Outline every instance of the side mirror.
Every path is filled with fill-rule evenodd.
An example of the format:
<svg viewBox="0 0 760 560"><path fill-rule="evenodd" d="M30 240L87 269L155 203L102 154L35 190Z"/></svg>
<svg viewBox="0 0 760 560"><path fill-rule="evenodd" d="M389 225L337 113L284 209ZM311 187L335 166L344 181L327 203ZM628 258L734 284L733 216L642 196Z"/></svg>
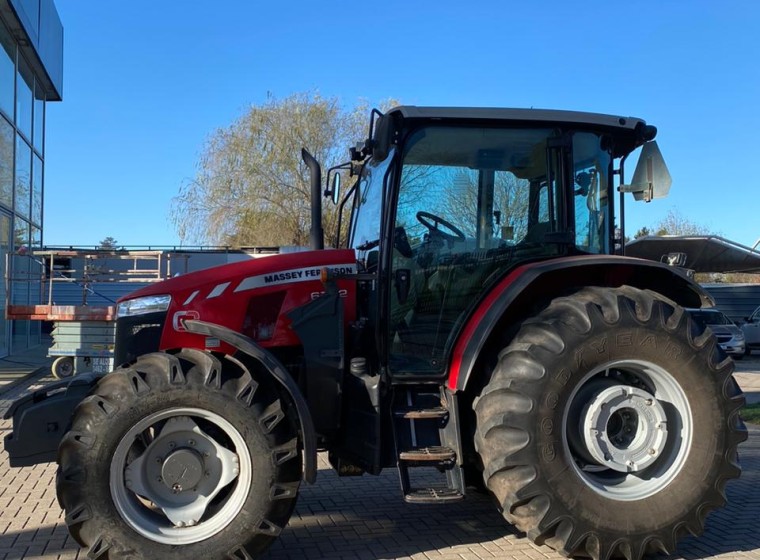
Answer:
<svg viewBox="0 0 760 560"><path fill-rule="evenodd" d="M629 192L633 194L635 200L649 202L656 198L663 198L668 195L672 182L671 176L656 142L651 140L643 146L630 184L620 186L621 192Z"/></svg>
<svg viewBox="0 0 760 560"><path fill-rule="evenodd" d="M341 181L340 170L348 170L351 177L354 172L352 162L346 162L339 165L332 167L328 170L325 189L323 194L325 198L331 198L332 202L337 205L340 199L340 191Z"/></svg>
<svg viewBox="0 0 760 560"><path fill-rule="evenodd" d="M341 176L339 172L336 172L332 180L332 184L330 190L331 195L333 203L337 205L339 200L341 181Z"/></svg>

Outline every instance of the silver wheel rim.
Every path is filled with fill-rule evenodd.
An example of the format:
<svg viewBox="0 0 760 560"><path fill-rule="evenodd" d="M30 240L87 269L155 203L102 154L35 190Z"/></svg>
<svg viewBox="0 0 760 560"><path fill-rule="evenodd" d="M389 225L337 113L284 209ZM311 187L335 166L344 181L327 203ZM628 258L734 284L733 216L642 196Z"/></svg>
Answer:
<svg viewBox="0 0 760 560"><path fill-rule="evenodd" d="M182 545L196 543L214 536L230 524L241 511L250 490L252 469L251 457L242 435L230 422L216 413L196 408L172 408L151 414L138 422L122 437L113 455L110 470L110 490L116 509L127 524L142 536L161 544Z"/></svg>
<svg viewBox="0 0 760 560"><path fill-rule="evenodd" d="M573 468L582 481L600 495L617 501L632 501L644 499L659 492L673 481L685 464L691 447L693 432L693 419L687 396L678 381L666 370L651 362L635 360L622 360L608 364L589 373L576 387L571 395L564 413L563 446L572 459Z"/></svg>

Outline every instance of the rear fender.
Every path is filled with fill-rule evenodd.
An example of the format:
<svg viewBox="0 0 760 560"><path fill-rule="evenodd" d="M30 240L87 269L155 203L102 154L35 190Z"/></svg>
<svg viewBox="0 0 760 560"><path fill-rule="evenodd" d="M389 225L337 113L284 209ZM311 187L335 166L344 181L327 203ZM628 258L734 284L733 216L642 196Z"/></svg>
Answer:
<svg viewBox="0 0 760 560"><path fill-rule="evenodd" d="M230 345L240 352L258 361L272 376L287 393L291 399L296 409L300 426L304 455L303 464L305 481L311 483L316 482L317 470L317 437L312 417L305 399L294 379L276 357L249 338L226 327L198 320L188 320L184 322L186 331L200 335L217 338L221 341Z"/></svg>
<svg viewBox="0 0 760 560"><path fill-rule="evenodd" d="M504 334L545 306L551 299L569 293L586 286L618 287L624 285L655 291L684 307L701 307L713 305L713 300L701 287L676 269L653 261L619 256L574 256L524 265L517 268L510 273L491 290L465 324L453 349L448 385L453 390L465 390L470 382L488 350L497 351L503 342Z"/></svg>

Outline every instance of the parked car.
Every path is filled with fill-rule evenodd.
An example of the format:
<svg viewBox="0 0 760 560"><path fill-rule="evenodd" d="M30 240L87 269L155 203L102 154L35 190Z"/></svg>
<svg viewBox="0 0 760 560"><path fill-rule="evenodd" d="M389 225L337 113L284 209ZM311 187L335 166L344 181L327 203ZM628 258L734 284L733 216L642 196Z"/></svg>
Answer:
<svg viewBox="0 0 760 560"><path fill-rule="evenodd" d="M745 354L746 349L745 342L745 336L740 328L722 312L716 309L688 309L694 320L701 326L709 326L716 337L718 344L725 352L736 360L742 359ZM758 336L760 337L760 328L758 329ZM760 321L760 315L758 315L758 321Z"/></svg>
<svg viewBox="0 0 760 560"><path fill-rule="evenodd" d="M750 355L752 350L760 350L760 307L758 307L747 320L747 322L742 325L741 329L745 338L746 355Z"/></svg>

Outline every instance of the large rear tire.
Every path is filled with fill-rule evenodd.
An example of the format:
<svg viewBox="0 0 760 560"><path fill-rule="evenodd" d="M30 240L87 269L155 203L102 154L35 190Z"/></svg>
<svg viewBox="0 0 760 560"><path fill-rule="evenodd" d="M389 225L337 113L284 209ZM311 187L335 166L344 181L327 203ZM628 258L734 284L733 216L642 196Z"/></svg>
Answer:
<svg viewBox="0 0 760 560"><path fill-rule="evenodd" d="M157 558L174 560L227 558L244 560L260 556L286 524L294 508L301 477L301 465L295 428L287 416L286 407L265 375L257 375L235 359L187 349L175 354L158 353L142 356L132 365L105 376L75 411L71 430L60 443L57 491L71 535L83 546L89 548L89 557L107 560Z"/></svg>
<svg viewBox="0 0 760 560"><path fill-rule="evenodd" d="M745 400L732 377L733 362L720 351L713 336L700 330L683 309L655 293L624 286L620 288L586 288L570 296L557 298L537 316L525 322L512 342L502 351L492 376L474 405L477 421L475 444L483 462L485 483L497 499L507 519L539 544L546 544L567 556L585 556L599 560L620 557L637 560L650 551L673 552L681 535L702 533L707 512L725 504L725 482L738 476L737 445L748 436L738 414Z"/></svg>

